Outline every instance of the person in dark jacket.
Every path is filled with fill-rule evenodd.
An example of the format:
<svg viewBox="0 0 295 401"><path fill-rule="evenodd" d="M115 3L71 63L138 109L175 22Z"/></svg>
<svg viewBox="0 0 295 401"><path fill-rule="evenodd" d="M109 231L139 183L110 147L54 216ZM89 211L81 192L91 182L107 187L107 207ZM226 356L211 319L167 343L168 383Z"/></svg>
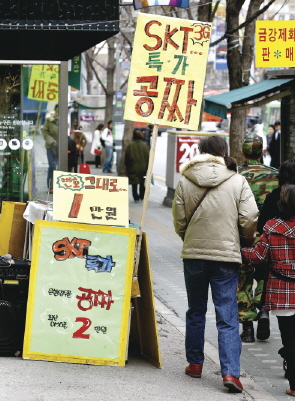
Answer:
<svg viewBox="0 0 295 401"><path fill-rule="evenodd" d="M76 142L70 137L68 137L68 172L72 172L72 171L74 167L74 172L77 173L77 161L76 146Z"/></svg>
<svg viewBox="0 0 295 401"><path fill-rule="evenodd" d="M294 334L295 330L295 255L294 251L295 245L295 184L286 184L282 186L280 193L280 199L278 203L279 210L279 214L278 218L269 220L263 227L263 233L259 242L256 243L255 247L241 249L242 256L244 261L256 264L262 263L266 261L270 261L270 268L266 288L265 308L271 310L273 315L277 316L282 343L284 347L284 352L287 363L287 376L290 386L286 391L287 394L295 397L295 338Z"/></svg>
<svg viewBox="0 0 295 401"><path fill-rule="evenodd" d="M275 131L268 147L268 151L271 157L271 161L270 166L272 167L279 168L280 164L280 148L281 148L280 144L281 128L280 121L276 121L274 125L275 125Z"/></svg>
<svg viewBox="0 0 295 401"><path fill-rule="evenodd" d="M45 142L45 146L47 154L48 164L47 184L49 193L52 194L53 192L53 171L56 170L58 154L58 150L57 146L58 142L58 117L59 119L58 111L59 113L58 105L55 105L55 109L47 114L45 123L44 123L42 132Z"/></svg>
<svg viewBox="0 0 295 401"><path fill-rule="evenodd" d="M149 151L151 147L151 139L153 130L153 126L154 125L150 124L147 126L142 128L141 130L144 136L143 140L147 144Z"/></svg>
<svg viewBox="0 0 295 401"><path fill-rule="evenodd" d="M148 168L149 155L149 151L147 146L145 142L143 142L143 133L136 128L133 132L133 141L127 146L125 154L125 160L126 172L129 179L129 182L132 186L132 194L135 202L138 202L139 200L144 198L145 188L144 182L146 173ZM139 195L138 192L138 184L139 186Z"/></svg>
<svg viewBox="0 0 295 401"><path fill-rule="evenodd" d="M277 176L279 183L279 187L275 189L270 193L266 197L263 205L260 211L260 214L258 219L257 230L260 234L263 232L263 228L267 221L274 218L278 216L279 214L278 202L280 198L281 187L286 183L291 184L295 184L295 159L291 159L284 162L280 167L278 171L278 176Z"/></svg>

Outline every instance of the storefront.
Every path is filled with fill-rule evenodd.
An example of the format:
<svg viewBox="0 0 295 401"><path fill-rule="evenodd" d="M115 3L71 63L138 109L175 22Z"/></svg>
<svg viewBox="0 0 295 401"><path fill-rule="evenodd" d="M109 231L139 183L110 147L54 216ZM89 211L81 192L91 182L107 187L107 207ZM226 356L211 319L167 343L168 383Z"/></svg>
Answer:
<svg viewBox="0 0 295 401"><path fill-rule="evenodd" d="M0 5L0 35L2 49L0 59L0 205L3 200L14 201L23 201L48 198L48 190L51 186L51 171L54 166L60 170L67 171L68 148L68 60L87 49L116 34L119 29L119 1L115 0L96 4L90 0L83 0L78 4L73 0L62 4L39 0L15 1ZM51 129L55 132L56 147L44 139L44 133Z"/></svg>
<svg viewBox="0 0 295 401"><path fill-rule="evenodd" d="M58 105L58 94L59 64L46 65L0 64L0 71L0 196L1 200L24 201L46 196L48 186L46 181L48 166L45 143L42 133L43 126L50 112L51 116L55 105ZM56 120L56 129L58 133L58 120Z"/></svg>

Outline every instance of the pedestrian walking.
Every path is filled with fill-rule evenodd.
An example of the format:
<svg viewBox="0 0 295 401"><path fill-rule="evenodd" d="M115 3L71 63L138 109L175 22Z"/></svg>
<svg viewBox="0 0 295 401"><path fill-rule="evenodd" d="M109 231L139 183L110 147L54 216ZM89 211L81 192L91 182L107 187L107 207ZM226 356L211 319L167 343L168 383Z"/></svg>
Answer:
<svg viewBox="0 0 295 401"><path fill-rule="evenodd" d="M47 154L48 164L47 183L48 191L51 195L53 192L53 171L56 170L58 150L57 146L58 142L58 124L59 112L58 114L59 109L57 103L54 110L46 114L46 120L43 126L42 132L45 142L45 146Z"/></svg>
<svg viewBox="0 0 295 401"><path fill-rule="evenodd" d="M188 300L188 309L186 315L186 336L185 343L187 360L189 364L185 369L185 373L193 377L201 377L204 359L204 335L209 285L211 286L212 298L215 306L218 337L219 354L223 384L232 392L240 392L244 389L239 379L240 375L240 363L241 341L239 330L238 311L236 293L238 281L238 270L241 263L240 246L240 235L244 242L253 241L256 225L258 211L254 197L245 177L237 174L237 166L235 160L229 157L226 140L218 136L212 136L200 140L199 149L201 154L196 156L180 168L181 177L176 189L172 209L174 220L175 231L183 239L183 244L181 256L183 258L184 274Z"/></svg>
<svg viewBox="0 0 295 401"><path fill-rule="evenodd" d="M149 151L151 147L151 139L153 130L153 126L154 125L150 124L141 129L142 132L144 136L143 140L147 144Z"/></svg>
<svg viewBox="0 0 295 401"><path fill-rule="evenodd" d="M76 144L74 140L69 136L68 139L68 172L72 172L73 168L74 170L74 172L77 173L77 159L76 148Z"/></svg>
<svg viewBox="0 0 295 401"><path fill-rule="evenodd" d="M243 326L243 330L241 334L242 341L247 343L255 341L253 321L257 321L257 326L256 337L260 340L265 340L269 338L270 334L269 313L263 306L261 302L267 265L265 265L264 272L261 267L255 270L255 266L247 264L240 267L239 272L239 281L237 293L239 316L239 320ZM263 139L255 133L246 136L242 146L242 154L244 158L244 163L239 169L239 173L245 177L254 195L257 206L260 211L263 206L263 203L267 195L274 189L278 187L277 170L271 167L262 164L261 159L263 152ZM255 239L259 241L259 234Z"/></svg>
<svg viewBox="0 0 295 401"><path fill-rule="evenodd" d="M103 131L104 125L99 123L95 130L93 135L93 139L90 153L95 156L95 166L96 168L100 168L101 166L101 157L102 151L101 136Z"/></svg>
<svg viewBox="0 0 295 401"><path fill-rule="evenodd" d="M105 172L112 173L112 169L111 171L113 160L113 145L112 124L112 120L108 121L107 126L103 131L101 137L102 140L104 144L106 156L105 161L103 167L103 172Z"/></svg>
<svg viewBox="0 0 295 401"><path fill-rule="evenodd" d="M275 130L276 130L274 125L269 125L268 128L268 134L266 136L267 144L267 146L268 148L273 137L274 132L275 134Z"/></svg>
<svg viewBox="0 0 295 401"><path fill-rule="evenodd" d="M265 307L270 310L273 315L277 316L278 323L282 341L284 348L284 354L287 364L287 376L290 386L286 391L287 394L295 397L295 289L295 185L291 184L286 184L282 186L280 193L279 210L279 217L268 221L263 228L263 233L259 242L257 242L254 248L243 248L241 250L244 261L256 264L263 263L268 260L270 261L270 269L266 286Z"/></svg>
<svg viewBox="0 0 295 401"><path fill-rule="evenodd" d="M133 139L131 143L127 146L125 154L125 161L126 171L129 181L132 187L132 193L134 201L138 202L144 198L145 188L145 178L148 167L149 157L149 151L147 145L143 140L143 134L140 130L136 129L133 132ZM137 191L139 186L139 192Z"/></svg>
<svg viewBox="0 0 295 401"><path fill-rule="evenodd" d="M280 121L276 121L274 125L275 127L275 131L268 147L268 151L271 157L271 161L270 166L277 168L279 168L280 164L280 152L281 146L280 142L281 130L281 126Z"/></svg>
<svg viewBox="0 0 295 401"><path fill-rule="evenodd" d="M73 138L76 144L76 149L77 159L78 163L83 164L84 162L84 149L87 143L87 141L86 137L82 131L82 128L80 127L76 129L75 128L73 134Z"/></svg>

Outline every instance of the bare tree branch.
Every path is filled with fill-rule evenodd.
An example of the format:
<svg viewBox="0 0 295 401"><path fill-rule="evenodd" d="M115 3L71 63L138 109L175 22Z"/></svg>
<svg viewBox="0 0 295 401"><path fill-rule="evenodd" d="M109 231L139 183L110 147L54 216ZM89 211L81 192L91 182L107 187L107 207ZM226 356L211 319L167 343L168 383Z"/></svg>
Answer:
<svg viewBox="0 0 295 401"><path fill-rule="evenodd" d="M130 52L132 53L133 48L132 43L129 39L124 33L123 31L122 33L122 29L120 32L123 37L128 44L129 44L130 48Z"/></svg>
<svg viewBox="0 0 295 401"><path fill-rule="evenodd" d="M212 22L215 17L215 15L218 9L219 3L220 5L220 0L217 0L219 1L215 1L217 2L215 3L213 11L211 13L210 18L210 22Z"/></svg>
<svg viewBox="0 0 295 401"><path fill-rule="evenodd" d="M130 77L127 77L124 82L120 85L120 89L123 89L126 84L127 86L128 78Z"/></svg>
<svg viewBox="0 0 295 401"><path fill-rule="evenodd" d="M106 70L106 67L98 61L95 59L93 59L93 63L94 62L99 66L105 70Z"/></svg>
<svg viewBox="0 0 295 401"><path fill-rule="evenodd" d="M91 61L89 56L86 51L85 54L86 54L86 58L88 58L89 65L90 65L93 72L97 80L100 84L105 93L107 93L107 89L99 77L96 70L95 69L92 62Z"/></svg>
<svg viewBox="0 0 295 401"><path fill-rule="evenodd" d="M236 28L226 32L222 37L215 41L210 44L210 47L212 47L216 45L222 41L228 36L236 32L250 23L254 20L258 18L257 17L264 13L276 0L270 0L270 2L260 10L257 12L251 17L241 24Z"/></svg>

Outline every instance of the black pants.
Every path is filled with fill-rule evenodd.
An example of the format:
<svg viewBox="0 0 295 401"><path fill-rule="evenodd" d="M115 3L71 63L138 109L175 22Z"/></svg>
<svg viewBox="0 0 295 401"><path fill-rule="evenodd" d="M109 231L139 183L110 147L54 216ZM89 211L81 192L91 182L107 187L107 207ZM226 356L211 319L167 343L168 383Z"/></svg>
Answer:
<svg viewBox="0 0 295 401"><path fill-rule="evenodd" d="M144 197L145 189L144 182L144 178L141 183L139 185L139 195L138 192L138 184L132 184L132 194L135 201L138 201L140 199L142 200Z"/></svg>
<svg viewBox="0 0 295 401"><path fill-rule="evenodd" d="M101 165L101 156L100 155L96 155L95 158L95 166L97 167Z"/></svg>
<svg viewBox="0 0 295 401"><path fill-rule="evenodd" d="M78 162L79 163L83 164L84 162L84 153L83 151L79 151L77 154L77 158Z"/></svg>
<svg viewBox="0 0 295 401"><path fill-rule="evenodd" d="M290 316L277 316L280 331L281 335L282 343L284 347L286 355L288 380L289 380L291 390L295 391L295 315Z"/></svg>

